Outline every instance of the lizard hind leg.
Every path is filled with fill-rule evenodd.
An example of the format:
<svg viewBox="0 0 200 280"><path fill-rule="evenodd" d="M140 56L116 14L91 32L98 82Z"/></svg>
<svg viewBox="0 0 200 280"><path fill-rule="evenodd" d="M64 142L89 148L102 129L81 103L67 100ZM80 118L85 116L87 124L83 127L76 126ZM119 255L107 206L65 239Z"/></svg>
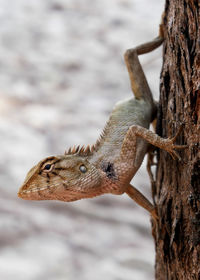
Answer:
<svg viewBox="0 0 200 280"><path fill-rule="evenodd" d="M144 73L138 58L138 55L141 55L152 51L157 48L161 45L163 41L162 37L158 36L158 37L151 41L143 44L131 49L128 49L125 53L124 57L127 68L129 75L132 90L134 94L137 99L141 99L141 98L153 104L153 97Z"/></svg>
<svg viewBox="0 0 200 280"><path fill-rule="evenodd" d="M154 205L139 191L134 187L130 185L127 186L126 192L131 199L132 199L138 204L149 212L156 221L158 218L156 211L156 209Z"/></svg>

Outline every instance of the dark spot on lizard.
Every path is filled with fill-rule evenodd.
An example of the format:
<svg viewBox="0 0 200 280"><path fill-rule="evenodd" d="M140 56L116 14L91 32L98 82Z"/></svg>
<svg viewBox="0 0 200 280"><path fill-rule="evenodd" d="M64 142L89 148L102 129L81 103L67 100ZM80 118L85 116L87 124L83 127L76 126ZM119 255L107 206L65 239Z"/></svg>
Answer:
<svg viewBox="0 0 200 280"><path fill-rule="evenodd" d="M110 162L103 162L102 165L102 169L106 174L106 176L110 179L116 179L116 174L114 168L114 164Z"/></svg>
<svg viewBox="0 0 200 280"><path fill-rule="evenodd" d="M60 167L56 167L53 169L61 171L59 170L65 170L67 168Z"/></svg>
<svg viewBox="0 0 200 280"><path fill-rule="evenodd" d="M57 173L53 171L51 173L56 176L59 176L58 173Z"/></svg>
<svg viewBox="0 0 200 280"><path fill-rule="evenodd" d="M49 184L50 180L50 176L47 172L47 184Z"/></svg>

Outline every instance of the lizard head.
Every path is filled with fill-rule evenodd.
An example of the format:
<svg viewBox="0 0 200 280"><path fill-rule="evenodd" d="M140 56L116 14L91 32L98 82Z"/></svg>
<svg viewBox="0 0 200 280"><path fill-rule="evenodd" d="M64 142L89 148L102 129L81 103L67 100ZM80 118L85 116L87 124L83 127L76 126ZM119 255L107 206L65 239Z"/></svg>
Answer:
<svg viewBox="0 0 200 280"><path fill-rule="evenodd" d="M18 197L28 200L52 200L72 201L77 200L83 198L87 198L102 194L101 187L102 175L100 171L84 157L77 154L67 155L55 156L49 157L41 161L29 171L22 186L18 193Z"/></svg>

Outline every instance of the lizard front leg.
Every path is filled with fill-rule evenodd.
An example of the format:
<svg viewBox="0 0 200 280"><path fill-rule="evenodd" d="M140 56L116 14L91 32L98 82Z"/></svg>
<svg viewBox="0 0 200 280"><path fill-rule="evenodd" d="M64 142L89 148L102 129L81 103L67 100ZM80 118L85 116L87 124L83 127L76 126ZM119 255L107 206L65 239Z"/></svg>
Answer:
<svg viewBox="0 0 200 280"><path fill-rule="evenodd" d="M122 145L121 154L122 159L130 159L134 161L135 160L137 141L138 138L141 138L145 140L149 143L155 146L168 152L172 157L174 159L179 158L177 159L181 160L180 156L178 154L175 150L176 149L183 149L187 147L187 145L178 145L174 144L182 128L182 127L178 130L177 134L172 138L163 138L158 135L155 133L143 127L136 125L132 125L129 129L125 137Z"/></svg>

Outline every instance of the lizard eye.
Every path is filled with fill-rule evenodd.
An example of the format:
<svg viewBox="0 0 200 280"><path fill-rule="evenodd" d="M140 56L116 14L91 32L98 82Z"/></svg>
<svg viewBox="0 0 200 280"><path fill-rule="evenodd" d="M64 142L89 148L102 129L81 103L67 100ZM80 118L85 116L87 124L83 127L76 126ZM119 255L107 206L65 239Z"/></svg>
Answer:
<svg viewBox="0 0 200 280"><path fill-rule="evenodd" d="M82 173L86 173L87 172L87 168L83 165L82 164L79 168L79 169Z"/></svg>
<svg viewBox="0 0 200 280"><path fill-rule="evenodd" d="M44 171L49 172L51 171L54 165L52 164L46 164L43 168Z"/></svg>

